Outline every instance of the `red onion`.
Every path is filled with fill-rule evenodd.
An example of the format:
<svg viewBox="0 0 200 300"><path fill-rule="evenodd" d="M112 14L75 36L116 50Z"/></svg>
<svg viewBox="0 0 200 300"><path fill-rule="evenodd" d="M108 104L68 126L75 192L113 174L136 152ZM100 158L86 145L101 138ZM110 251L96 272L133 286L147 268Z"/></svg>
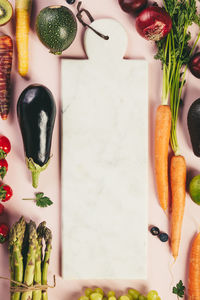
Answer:
<svg viewBox="0 0 200 300"><path fill-rule="evenodd" d="M127 12L128 13L133 14L138 12L145 8L147 4L147 0L119 0L119 3L123 11Z"/></svg>
<svg viewBox="0 0 200 300"><path fill-rule="evenodd" d="M200 52L197 52L197 53L193 55L189 63L189 68L191 72L195 77L200 78Z"/></svg>
<svg viewBox="0 0 200 300"><path fill-rule="evenodd" d="M165 10L166 9L155 6L150 6L142 11L136 19L136 29L141 36L148 40L158 41L162 39L164 37L170 32L172 25L171 17L169 15Z"/></svg>

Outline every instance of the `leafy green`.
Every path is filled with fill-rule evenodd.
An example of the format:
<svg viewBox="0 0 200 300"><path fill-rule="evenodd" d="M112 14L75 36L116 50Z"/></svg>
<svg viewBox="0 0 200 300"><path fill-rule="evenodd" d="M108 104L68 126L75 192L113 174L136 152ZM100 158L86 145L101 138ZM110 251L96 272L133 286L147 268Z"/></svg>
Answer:
<svg viewBox="0 0 200 300"><path fill-rule="evenodd" d="M44 208L45 207L51 206L53 203L50 199L49 197L43 195L45 194L43 192L39 192L39 193L34 194L36 195L36 198L25 198L22 200L33 200L35 201L37 206L40 207Z"/></svg>
<svg viewBox="0 0 200 300"><path fill-rule="evenodd" d="M157 42L156 41L157 49L157 53L154 58L162 61L163 77L162 104L167 104L169 96L172 115L171 144L173 150L176 155L179 154L179 150L176 132L178 113L181 97L183 87L185 83L185 77L188 63L195 47L200 37L200 33L199 33L193 46L191 47L189 42L191 41L191 34L188 27L195 23L200 27L200 16L197 12L196 0L164 0L164 7L171 17L172 23L172 30L165 38Z"/></svg>
<svg viewBox="0 0 200 300"><path fill-rule="evenodd" d="M40 207L44 207L51 206L53 203L48 197L44 196L44 193L36 193L36 205Z"/></svg>
<svg viewBox="0 0 200 300"><path fill-rule="evenodd" d="M172 291L174 295L175 293L178 297L182 298L184 297L185 285L184 287L183 283L181 279L174 288L173 286L173 290Z"/></svg>

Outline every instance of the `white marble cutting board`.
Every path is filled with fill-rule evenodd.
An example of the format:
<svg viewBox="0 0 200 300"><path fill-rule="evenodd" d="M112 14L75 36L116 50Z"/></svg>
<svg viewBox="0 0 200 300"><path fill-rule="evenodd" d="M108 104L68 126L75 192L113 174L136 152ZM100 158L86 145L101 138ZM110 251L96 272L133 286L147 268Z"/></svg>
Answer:
<svg viewBox="0 0 200 300"><path fill-rule="evenodd" d="M109 36L109 40L105 41L88 28L85 34L84 43L88 59L83 60L69 59L61 59L62 73L63 132L62 139L62 242L63 246L62 255L63 277L67 279L145 279L147 274L147 211L148 189L148 71L147 61L142 60L123 60L127 45L127 36L125 30L117 21L110 19L102 19L93 21L92 26L101 32Z"/></svg>

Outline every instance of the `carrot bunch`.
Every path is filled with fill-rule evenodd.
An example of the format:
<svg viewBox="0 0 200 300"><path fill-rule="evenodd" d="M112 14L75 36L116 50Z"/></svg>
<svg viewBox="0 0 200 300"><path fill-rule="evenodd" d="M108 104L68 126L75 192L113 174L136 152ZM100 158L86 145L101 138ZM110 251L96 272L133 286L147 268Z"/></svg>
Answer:
<svg viewBox="0 0 200 300"><path fill-rule="evenodd" d="M164 5L172 20L172 27L171 31L166 38L156 42L158 50L155 58L162 60L163 70L163 78L162 105L159 106L156 113L155 140L155 173L158 197L162 208L166 212L169 208L169 186L170 184L172 201L171 210L171 251L175 260L178 256L181 235L181 231L184 213L186 189L186 164L185 159L181 154L178 143L177 134L177 125L178 115L183 87L185 83L185 77L188 63L200 36L200 32L191 50L188 43L191 37L188 28L193 22L200 22L196 7L196 1L185 0L181 1L176 0L172 6L171 0L164 0ZM173 155L170 162L170 169L168 166L168 158L169 144L170 142ZM168 167L170 170L170 179L168 176ZM170 105L167 104L170 99ZM173 8L175 4L176 9Z"/></svg>
<svg viewBox="0 0 200 300"><path fill-rule="evenodd" d="M9 110L10 86L10 79L12 64L13 48L13 44L12 40L9 36L5 35L1 35L0 38L0 115L3 120L7 119L8 114Z"/></svg>

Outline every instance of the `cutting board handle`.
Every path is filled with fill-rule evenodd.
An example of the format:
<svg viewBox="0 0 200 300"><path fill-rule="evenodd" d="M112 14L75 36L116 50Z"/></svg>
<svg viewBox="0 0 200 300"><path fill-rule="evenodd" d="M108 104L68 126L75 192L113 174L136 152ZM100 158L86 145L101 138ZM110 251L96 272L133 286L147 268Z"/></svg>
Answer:
<svg viewBox="0 0 200 300"><path fill-rule="evenodd" d="M101 33L109 36L109 40L105 40L97 35L92 30L88 28L85 33L84 38L84 47L87 55L89 59L94 60L105 60L109 62L112 61L119 60L123 59L127 48L128 38L127 34L124 28L120 23L113 19L109 18L103 19L98 19L91 23L92 27Z"/></svg>

